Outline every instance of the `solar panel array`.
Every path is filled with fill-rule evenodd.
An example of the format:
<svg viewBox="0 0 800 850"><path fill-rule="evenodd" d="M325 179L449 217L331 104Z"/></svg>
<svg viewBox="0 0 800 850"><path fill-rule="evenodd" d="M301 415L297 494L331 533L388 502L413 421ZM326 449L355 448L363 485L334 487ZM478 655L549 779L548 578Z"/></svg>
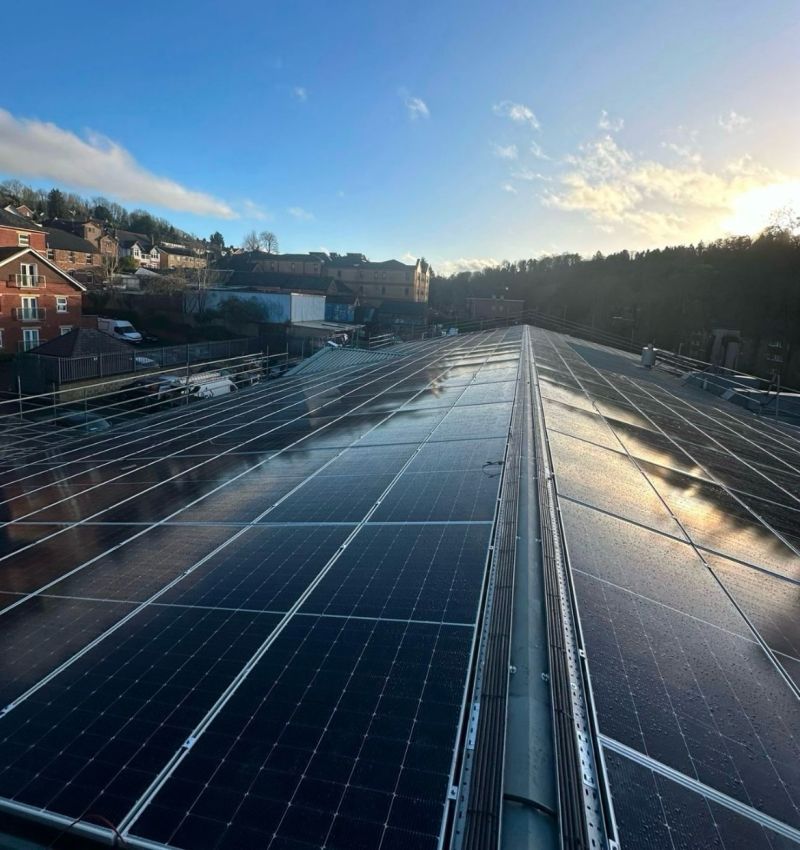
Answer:
<svg viewBox="0 0 800 850"><path fill-rule="evenodd" d="M521 329L512 328L467 339L453 338L417 344L387 361L258 385L250 390L25 457L24 462L0 469L0 692L0 809L53 818L67 828L72 820L112 826L132 845L189 848L436 848L443 833L499 485L519 366Z"/></svg>
<svg viewBox="0 0 800 850"><path fill-rule="evenodd" d="M800 633L797 618L800 581L800 439L782 427L708 403L699 392L686 391L673 379L645 373L632 361L539 329L531 332L547 435L553 459L560 512L615 814L623 847L674 848L785 848L800 842Z"/></svg>

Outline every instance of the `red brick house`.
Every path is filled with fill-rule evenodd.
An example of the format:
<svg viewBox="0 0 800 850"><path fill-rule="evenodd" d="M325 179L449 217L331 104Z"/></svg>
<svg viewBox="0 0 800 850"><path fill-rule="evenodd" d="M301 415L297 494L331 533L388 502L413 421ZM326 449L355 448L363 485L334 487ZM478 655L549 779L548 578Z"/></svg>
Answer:
<svg viewBox="0 0 800 850"><path fill-rule="evenodd" d="M46 233L38 226L17 213L4 209L0 209L0 247L32 248L37 251L43 253L47 250L46 239Z"/></svg>
<svg viewBox="0 0 800 850"><path fill-rule="evenodd" d="M0 351L11 354L30 349L71 330L81 324L82 306L82 293L85 287L41 253L28 247L6 246L0 248Z"/></svg>

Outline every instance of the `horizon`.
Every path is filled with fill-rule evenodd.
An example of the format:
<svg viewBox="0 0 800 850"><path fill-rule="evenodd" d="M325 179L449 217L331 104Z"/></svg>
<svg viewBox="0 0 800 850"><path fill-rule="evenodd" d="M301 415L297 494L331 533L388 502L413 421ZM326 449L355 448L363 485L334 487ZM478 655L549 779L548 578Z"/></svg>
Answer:
<svg viewBox="0 0 800 850"><path fill-rule="evenodd" d="M500 19L477 4L334 9L308 2L277 10L246 1L212 26L213 5L179 2L158 11L159 31L148 34L148 60L108 74L74 63L69 74L54 75L42 64L29 67L0 103L0 179L18 179L37 188L58 188L145 209L200 237L220 230L228 244L239 244L247 231L270 229L278 235L282 251L359 251L375 258L425 256L439 274L476 269L514 259L566 253L637 251L759 233L780 209L800 207L800 168L795 147L800 118L788 108L800 63L793 46L800 35L800 17L790 2L775 3L768 18L755 8L731 10L718 2L643 9L632 3L599 5L576 20L569 12L518 5ZM90 22L55 4L40 47L46 54L113 29L118 57L141 55L141 34L112 8ZM12 27L23 11L7 12Z"/></svg>

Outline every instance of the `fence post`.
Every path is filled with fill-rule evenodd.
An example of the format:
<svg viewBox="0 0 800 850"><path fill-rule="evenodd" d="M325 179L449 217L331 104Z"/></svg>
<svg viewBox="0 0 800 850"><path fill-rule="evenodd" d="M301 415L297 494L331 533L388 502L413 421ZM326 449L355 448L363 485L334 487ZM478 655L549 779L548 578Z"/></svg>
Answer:
<svg viewBox="0 0 800 850"><path fill-rule="evenodd" d="M185 405L188 406L189 402L189 377L190 371L189 348L187 343L186 353L186 357L185 390Z"/></svg>

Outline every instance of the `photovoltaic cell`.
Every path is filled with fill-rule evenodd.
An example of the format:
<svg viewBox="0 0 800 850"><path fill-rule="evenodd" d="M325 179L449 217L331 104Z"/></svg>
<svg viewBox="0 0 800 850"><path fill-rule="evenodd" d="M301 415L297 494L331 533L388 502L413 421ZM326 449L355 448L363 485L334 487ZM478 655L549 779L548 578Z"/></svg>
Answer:
<svg viewBox="0 0 800 850"><path fill-rule="evenodd" d="M342 615L471 623L475 621L491 532L490 525L437 525L424 527L368 525L358 535L302 607L301 612Z"/></svg>
<svg viewBox="0 0 800 850"><path fill-rule="evenodd" d="M234 848L286 842L351 850L354 846L437 848L471 640L471 629L407 623L305 617L293 619L225 709L210 725L131 830L136 835L194 850Z"/></svg>
<svg viewBox="0 0 800 850"><path fill-rule="evenodd" d="M182 608L148 607L0 720L0 796L76 818L92 811L115 823L131 807L172 752L178 747L278 621L274 616Z"/></svg>

